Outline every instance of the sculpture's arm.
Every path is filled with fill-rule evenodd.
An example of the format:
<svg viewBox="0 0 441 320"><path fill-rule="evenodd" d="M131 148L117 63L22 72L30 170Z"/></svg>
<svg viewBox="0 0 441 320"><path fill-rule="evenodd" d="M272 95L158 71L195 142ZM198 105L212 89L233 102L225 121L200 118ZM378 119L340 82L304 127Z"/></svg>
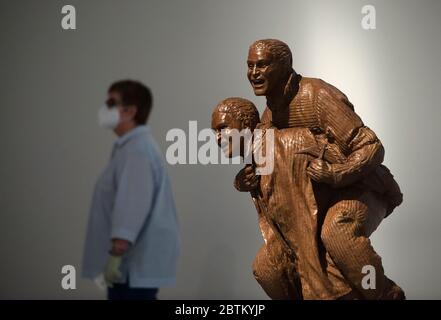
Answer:
<svg viewBox="0 0 441 320"><path fill-rule="evenodd" d="M351 152L348 157L346 162L342 164L332 164L331 167L334 177L334 181L333 185L337 187L343 187L361 179L374 170L379 165L383 162L384 156L384 148L372 130L367 127L361 127L358 131L356 136L353 141Z"/></svg>
<svg viewBox="0 0 441 320"><path fill-rule="evenodd" d="M346 96L337 89L329 85L320 89L317 95L316 105L318 112L318 117L321 129L336 143L347 157L347 160L343 163L329 164L330 175L332 179L328 182L335 187L344 187L364 177L384 161L384 149L382 144L373 131L366 127L358 116L353 110L353 106L348 100Z"/></svg>

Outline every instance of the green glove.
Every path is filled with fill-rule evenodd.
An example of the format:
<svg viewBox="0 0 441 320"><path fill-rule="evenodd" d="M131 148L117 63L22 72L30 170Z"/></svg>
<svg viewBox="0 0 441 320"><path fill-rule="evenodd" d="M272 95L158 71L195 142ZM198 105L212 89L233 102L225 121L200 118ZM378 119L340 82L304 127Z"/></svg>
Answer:
<svg viewBox="0 0 441 320"><path fill-rule="evenodd" d="M119 282L117 281L121 280L122 275L119 269L121 265L122 260L122 256L119 256L109 255L107 263L104 270L104 278L106 283L108 287L112 288L114 283Z"/></svg>

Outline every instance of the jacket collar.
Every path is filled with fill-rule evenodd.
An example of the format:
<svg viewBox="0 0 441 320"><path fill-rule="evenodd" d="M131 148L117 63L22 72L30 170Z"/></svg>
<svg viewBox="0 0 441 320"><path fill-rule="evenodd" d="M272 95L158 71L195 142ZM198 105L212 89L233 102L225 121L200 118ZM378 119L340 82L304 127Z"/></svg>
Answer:
<svg viewBox="0 0 441 320"><path fill-rule="evenodd" d="M267 98L267 105L272 112L282 112L291 102L299 90L300 84L302 77L301 75L297 73L293 70L288 79L286 85L285 83L283 95L275 99L271 100Z"/></svg>
<svg viewBox="0 0 441 320"><path fill-rule="evenodd" d="M117 139L115 143L115 146L119 148L120 147L121 147L127 142L137 136L144 133L144 134L149 132L149 127L146 125L139 125L122 136Z"/></svg>

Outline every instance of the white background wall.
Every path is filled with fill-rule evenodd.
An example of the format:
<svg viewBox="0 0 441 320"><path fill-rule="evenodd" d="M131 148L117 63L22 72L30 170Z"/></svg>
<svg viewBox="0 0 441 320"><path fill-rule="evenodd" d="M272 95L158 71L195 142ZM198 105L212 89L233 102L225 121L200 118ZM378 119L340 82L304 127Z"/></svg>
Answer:
<svg viewBox="0 0 441 320"><path fill-rule="evenodd" d="M404 193L404 203L380 227L373 237L374 246L382 257L387 275L402 286L410 299L441 298L440 204L440 109L441 3L437 1L265 1L261 0L223 1L213 0L159 1L10 1L0 0L0 7L0 91L1 164L0 169L0 253L0 298L102 299L104 295L91 282L78 279L76 290L61 290L61 267L66 264L75 265L79 274L89 205L94 181L109 157L114 136L96 125L96 109L103 104L108 84L122 78L136 78L148 84L154 93L154 109L150 123L164 154L168 145L164 136L170 128L188 129L188 120L197 120L200 127L209 127L212 108L222 99L229 96L240 96L251 99L263 110L265 100L254 97L245 77L248 45L258 38L278 38L288 43L294 54L294 68L303 75L321 78L335 85L347 94L365 123L377 133L386 148L385 162L395 175ZM207 299L266 299L265 295L253 278L251 270L252 261L262 241L257 227L255 210L247 194L239 194L231 185L239 166L211 165L182 165L169 167L180 217L183 241L183 255L180 262L177 288L161 289L160 298ZM63 31L60 26L62 4L73 4L77 11L77 31ZM366 4L374 4L377 12L377 30L368 31L361 29L361 7Z"/></svg>

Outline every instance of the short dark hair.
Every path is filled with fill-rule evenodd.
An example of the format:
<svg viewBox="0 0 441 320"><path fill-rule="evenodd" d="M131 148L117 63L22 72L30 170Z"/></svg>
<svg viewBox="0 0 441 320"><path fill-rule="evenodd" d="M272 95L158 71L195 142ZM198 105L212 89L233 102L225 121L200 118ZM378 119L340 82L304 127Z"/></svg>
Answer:
<svg viewBox="0 0 441 320"><path fill-rule="evenodd" d="M275 59L285 67L291 70L292 66L292 53L288 45L280 40L274 39L262 39L254 42L250 47L250 49L267 49Z"/></svg>
<svg viewBox="0 0 441 320"><path fill-rule="evenodd" d="M137 125L141 125L146 124L152 107L152 95L150 89L139 81L129 80L122 80L114 83L109 87L108 92L118 92L121 96L123 106L128 106L133 105L137 107L137 111L134 119Z"/></svg>

